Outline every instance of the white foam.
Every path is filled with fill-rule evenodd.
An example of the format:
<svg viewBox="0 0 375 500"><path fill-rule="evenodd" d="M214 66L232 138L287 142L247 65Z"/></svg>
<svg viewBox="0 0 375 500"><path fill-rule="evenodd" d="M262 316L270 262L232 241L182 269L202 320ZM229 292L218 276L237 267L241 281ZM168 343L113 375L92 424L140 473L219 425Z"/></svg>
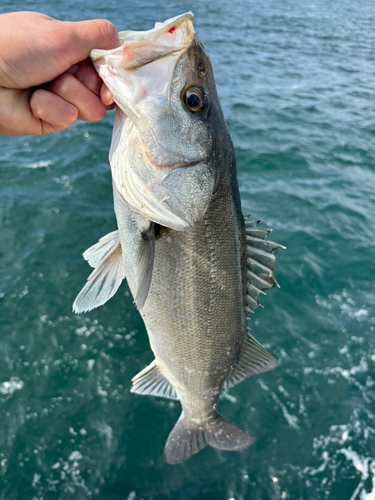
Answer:
<svg viewBox="0 0 375 500"><path fill-rule="evenodd" d="M73 451L69 456L68 460L71 461L81 460L83 458L82 454L78 451Z"/></svg>
<svg viewBox="0 0 375 500"><path fill-rule="evenodd" d="M329 294L328 299L322 298L317 294L315 297L316 303L320 306L325 308L329 310L333 310L337 306L339 307L341 314L346 315L353 319L355 319L359 321L363 321L367 319L369 315L369 311L363 307L358 307L353 299L349 296L347 291L344 289L341 294Z"/></svg>
<svg viewBox="0 0 375 500"><path fill-rule="evenodd" d="M55 164L55 161L39 161L39 162L27 164L22 165L22 168L29 168L31 169L44 168Z"/></svg>
<svg viewBox="0 0 375 500"><path fill-rule="evenodd" d="M20 390L22 389L24 384L23 381L16 377L11 377L11 379L0 384L0 394L13 394L16 390Z"/></svg>
<svg viewBox="0 0 375 500"><path fill-rule="evenodd" d="M91 370L92 370L93 367L95 363L95 359L91 359L87 361L88 369Z"/></svg>
<svg viewBox="0 0 375 500"><path fill-rule="evenodd" d="M259 379L258 382L262 389L269 393L277 405L281 408L283 415L289 426L295 429L299 429L299 421L297 417L298 416L292 415L290 414L287 409L285 405L278 399L277 395L270 390L264 383L263 381Z"/></svg>
<svg viewBox="0 0 375 500"><path fill-rule="evenodd" d="M363 455L359 452L353 449L359 438L361 442L366 441L369 433L375 434L375 429L368 426L364 430L358 418L358 414L355 410L348 424L331 425L328 435L314 438L313 445L313 455L320 456L321 463L319 467L305 467L303 470L304 475L313 477L325 470L325 476L322 482L328 486L335 482L338 473L345 471L345 476L354 479L357 477L358 483L354 490L350 491L351 496L346 497L351 500L375 500L375 458L366 453ZM370 477L372 481L372 487L370 492L366 491L366 487L368 488ZM340 455L344 455L348 463L343 464Z"/></svg>
<svg viewBox="0 0 375 500"><path fill-rule="evenodd" d="M36 488L36 487L40 481L41 477L41 475L37 473L34 473L34 474L32 482L32 487Z"/></svg>
<svg viewBox="0 0 375 500"><path fill-rule="evenodd" d="M339 454L340 453L344 454L347 459L351 461L354 467L361 475L361 479L357 487L349 500L355 500L358 498L361 500L375 500L375 459L370 457L365 457L359 454L350 448L346 449L344 448L339 450ZM370 472L372 475L372 491L368 493L363 489L365 481L369 478Z"/></svg>

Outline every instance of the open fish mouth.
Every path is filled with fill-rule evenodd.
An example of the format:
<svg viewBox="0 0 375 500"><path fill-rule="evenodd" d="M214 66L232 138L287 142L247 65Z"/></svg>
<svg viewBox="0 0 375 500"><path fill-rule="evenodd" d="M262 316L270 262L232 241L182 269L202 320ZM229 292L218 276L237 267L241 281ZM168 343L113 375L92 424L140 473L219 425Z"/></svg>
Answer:
<svg viewBox="0 0 375 500"><path fill-rule="evenodd" d="M123 50L122 65L124 69L133 70L138 68L145 64L149 63L174 52L180 51L191 43L192 38L194 34L191 24L194 18L193 13L189 12L166 21L163 23L156 23L155 28L145 32L125 31L119 33L119 39L123 46ZM150 52L150 44L154 46ZM175 34L175 38L170 36Z"/></svg>
<svg viewBox="0 0 375 500"><path fill-rule="evenodd" d="M135 104L149 96L166 97L174 69L179 56L191 45L195 35L192 23L194 16L189 12L163 22L155 24L155 28L147 31L125 31L119 32L119 39L121 44L118 48L110 50L92 50L90 56L98 72L113 94L117 104L127 116L134 120L138 116L134 111ZM136 71L151 64L150 68L141 72ZM159 59L164 59L161 64Z"/></svg>
<svg viewBox="0 0 375 500"><path fill-rule="evenodd" d="M185 74L188 61L187 52L194 42L193 14L189 12L157 24L154 29L142 32L126 31L118 33L122 46L109 51L93 50L90 55L99 74L113 94L117 106L111 148L109 156L114 184L118 192L134 211L155 222L175 230L181 230L198 222L202 219L212 196L215 174L208 160L210 156L210 139L206 131L200 132L198 139L190 136L191 118L182 101L181 94L186 82ZM185 144L181 139L181 124L186 128L183 136L188 138Z"/></svg>

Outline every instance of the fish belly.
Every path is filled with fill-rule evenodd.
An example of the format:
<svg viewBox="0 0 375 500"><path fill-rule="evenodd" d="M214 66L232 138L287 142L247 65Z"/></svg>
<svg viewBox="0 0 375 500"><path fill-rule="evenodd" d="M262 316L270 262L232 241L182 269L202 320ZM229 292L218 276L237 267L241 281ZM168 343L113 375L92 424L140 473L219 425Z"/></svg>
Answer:
<svg viewBox="0 0 375 500"><path fill-rule="evenodd" d="M246 332L246 316L244 304L244 284L243 273L245 245L242 218L227 186L221 186L212 200L203 220L194 227L183 231L166 230L155 242L155 259L151 285L148 297L141 313L146 324L151 346L159 369L175 389L181 401L185 414L190 413L192 418L203 418L207 412L211 412L216 403L223 383L237 362Z"/></svg>

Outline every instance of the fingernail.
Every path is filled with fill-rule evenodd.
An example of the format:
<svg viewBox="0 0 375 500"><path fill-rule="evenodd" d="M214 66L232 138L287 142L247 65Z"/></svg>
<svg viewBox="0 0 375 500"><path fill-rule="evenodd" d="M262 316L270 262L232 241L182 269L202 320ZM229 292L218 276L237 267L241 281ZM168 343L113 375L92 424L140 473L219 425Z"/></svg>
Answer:
<svg viewBox="0 0 375 500"><path fill-rule="evenodd" d="M107 88L105 88L103 92L103 101L105 101L106 105L110 105L114 103L114 99L113 95L109 89Z"/></svg>

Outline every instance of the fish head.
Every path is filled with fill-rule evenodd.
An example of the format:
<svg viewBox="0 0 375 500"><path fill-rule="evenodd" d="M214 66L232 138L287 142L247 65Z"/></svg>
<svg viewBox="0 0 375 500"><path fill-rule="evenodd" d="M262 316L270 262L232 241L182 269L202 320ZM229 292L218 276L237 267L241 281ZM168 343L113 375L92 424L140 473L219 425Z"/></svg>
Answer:
<svg viewBox="0 0 375 500"><path fill-rule="evenodd" d="M208 207L214 190L217 171L215 160L218 126L224 122L216 91L211 65L207 54L195 34L192 24L193 17L190 12L161 23L156 23L155 28L145 32L126 31L118 34L122 45L118 48L110 51L94 50L90 54L100 75L113 94L117 104L110 156L110 161L113 180L117 190L131 208L145 217L171 229L181 230L200 221Z"/></svg>

